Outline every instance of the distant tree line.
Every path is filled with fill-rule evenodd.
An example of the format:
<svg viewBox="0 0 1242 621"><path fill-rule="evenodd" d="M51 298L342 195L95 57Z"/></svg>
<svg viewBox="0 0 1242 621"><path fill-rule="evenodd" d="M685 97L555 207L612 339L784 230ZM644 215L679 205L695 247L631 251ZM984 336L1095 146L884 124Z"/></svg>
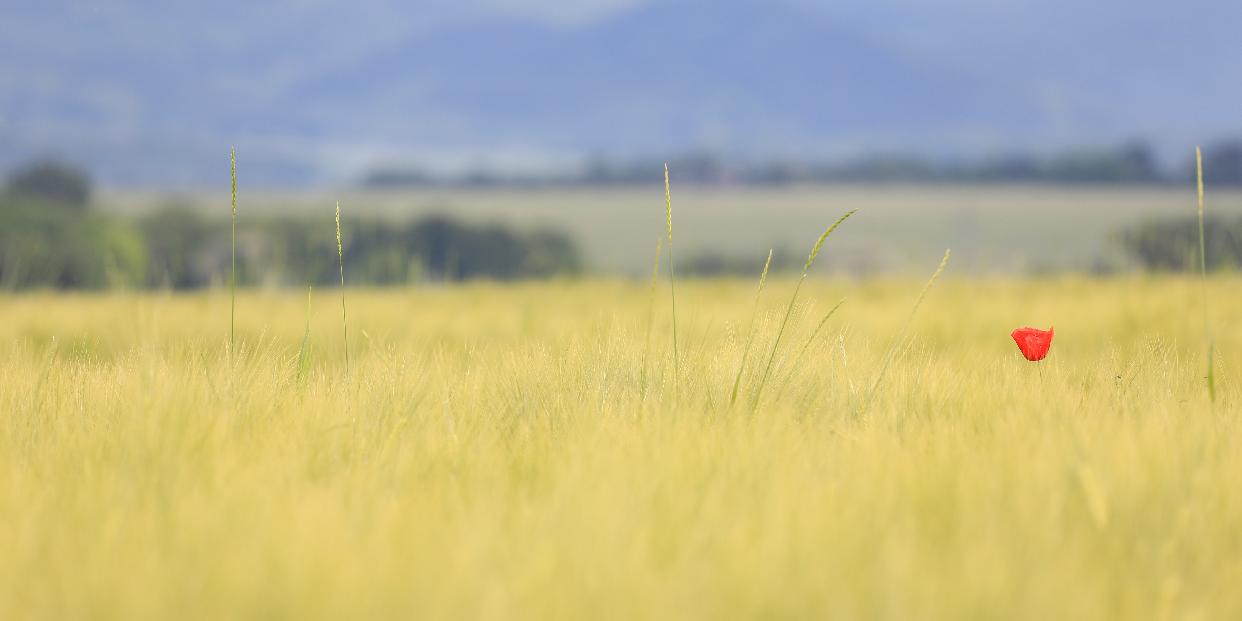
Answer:
<svg viewBox="0 0 1242 621"><path fill-rule="evenodd" d="M757 254L747 255L730 254L708 250L700 250L691 253L684 259L680 259L677 266L678 274L697 277L717 277L730 276L757 277L763 269L768 257ZM773 274L786 273L802 267L802 262L805 258L800 259L786 248L774 248L768 271Z"/></svg>
<svg viewBox="0 0 1242 621"><path fill-rule="evenodd" d="M184 289L207 286L227 279L230 262L230 228L227 219L210 219L192 208L172 206L133 219L110 216L90 210L91 187L86 175L70 166L43 161L15 172L0 191L0 287L7 289L37 288L162 287ZM353 284L391 285L416 282L483 278L504 280L576 274L583 268L579 251L568 235L555 231L520 232L501 225L473 225L443 216L431 216L404 223L350 217L342 222L346 279ZM288 217L245 218L238 230L238 283L288 285L329 284L339 279L334 224L330 215L322 220Z"/></svg>
<svg viewBox="0 0 1242 621"><path fill-rule="evenodd" d="M695 153L672 159L669 164L681 182L702 184L779 185L800 183L885 182L965 183L1140 184L1185 183L1194 162L1168 170L1161 166L1149 144L1135 141L1115 147L1073 150L1046 156L1023 154L1004 154L968 161L950 161L904 154L877 154L828 163L788 160L772 160L755 163L731 161L708 153ZM380 188L435 186L491 187L596 186L649 184L662 177L662 159L649 158L630 161L595 158L576 170L538 174L506 174L477 168L452 176L414 168L385 168L368 173L361 182L365 187ZM1242 185L1242 139L1221 141L1205 148L1206 181L1215 185Z"/></svg>
<svg viewBox="0 0 1242 621"><path fill-rule="evenodd" d="M1126 255L1148 271L1197 271L1200 265L1198 216L1191 216L1154 219L1123 229L1116 237ZM1242 268L1242 217L1226 218L1208 215L1204 222L1205 262L1209 270Z"/></svg>

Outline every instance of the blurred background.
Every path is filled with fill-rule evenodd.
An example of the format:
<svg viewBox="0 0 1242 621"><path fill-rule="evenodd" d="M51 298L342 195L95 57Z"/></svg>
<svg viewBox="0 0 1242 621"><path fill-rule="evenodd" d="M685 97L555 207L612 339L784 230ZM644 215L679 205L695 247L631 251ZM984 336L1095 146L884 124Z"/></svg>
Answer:
<svg viewBox="0 0 1242 621"><path fill-rule="evenodd" d="M1231 269L1242 255L1242 80L1242 4L1205 0L1168 1L796 0L583 0L570 4L548 0L182 2L49 0L0 6L0 168L7 175L0 199L0 287L203 287L227 277L230 147L238 151L240 260L243 282L272 287L332 281L335 256L332 209L340 199L345 215L347 278L360 285L598 274L636 276L647 270L663 227L663 162L671 165L679 258L686 274L754 276L771 247L778 267L795 269L819 231L847 209L862 208L821 259L823 270L862 275L931 269L945 246L955 248L955 268L971 275L1185 269L1195 251L1193 148L1203 144L1209 197L1209 263Z"/></svg>

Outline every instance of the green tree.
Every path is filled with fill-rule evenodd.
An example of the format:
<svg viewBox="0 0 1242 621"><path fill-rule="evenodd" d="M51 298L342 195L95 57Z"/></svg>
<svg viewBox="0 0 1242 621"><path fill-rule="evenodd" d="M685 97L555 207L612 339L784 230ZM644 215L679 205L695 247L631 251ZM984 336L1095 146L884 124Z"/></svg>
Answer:
<svg viewBox="0 0 1242 621"><path fill-rule="evenodd" d="M16 198L54 204L85 211L91 196L91 184L87 174L74 166L53 160L45 160L31 163L17 170L9 176L6 186L7 193Z"/></svg>

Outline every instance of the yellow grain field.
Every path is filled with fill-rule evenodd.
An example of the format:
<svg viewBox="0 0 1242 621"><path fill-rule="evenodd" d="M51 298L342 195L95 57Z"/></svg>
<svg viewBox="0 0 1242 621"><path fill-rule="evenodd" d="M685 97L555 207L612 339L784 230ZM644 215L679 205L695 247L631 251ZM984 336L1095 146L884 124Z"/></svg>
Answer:
<svg viewBox="0 0 1242 621"><path fill-rule="evenodd" d="M806 281L757 405L753 395L795 282L770 278L761 299L736 405L729 406L754 307L755 281L677 282L679 362L674 374L667 286L657 289L653 312L646 282L587 281L348 292L351 360L346 368L337 292L314 291L305 373L298 368L307 319L306 292L240 291L236 301L236 347L230 357L228 289L192 294L31 294L0 296L0 618L356 618L483 619L788 618L1224 619L1242 617L1242 441L1237 374L1242 362L1242 290L1233 276L1210 280L1218 397L1209 402L1198 280L1173 278L960 279L950 271L931 289L867 409L867 394L923 283L918 280ZM1057 330L1050 356L1041 364L1024 361L1007 334L1027 324ZM844 296L848 299L809 344L817 321Z"/></svg>

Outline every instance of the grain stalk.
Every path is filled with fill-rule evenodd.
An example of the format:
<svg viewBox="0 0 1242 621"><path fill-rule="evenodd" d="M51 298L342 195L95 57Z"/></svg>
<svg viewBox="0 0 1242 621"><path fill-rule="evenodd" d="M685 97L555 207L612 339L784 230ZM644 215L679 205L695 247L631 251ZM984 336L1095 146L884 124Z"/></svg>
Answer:
<svg viewBox="0 0 1242 621"><path fill-rule="evenodd" d="M845 302L847 298L842 298L838 303L831 308L823 317L804 344L799 350L797 355L793 359L795 364L785 378L782 386L787 385L792 379L793 375L797 369L796 363L801 360L814 342L820 332L829 320L835 313ZM777 397L779 399L780 392L778 388Z"/></svg>
<svg viewBox="0 0 1242 621"><path fill-rule="evenodd" d="M817 325L799 352L795 357L795 361L800 360L813 343L819 333L828 321L845 302L847 298L843 298L828 311Z"/></svg>
<svg viewBox="0 0 1242 621"><path fill-rule="evenodd" d="M303 381L309 370L309 350L310 328L311 304L311 297L313 286L308 286L304 334L299 353L297 369L297 376L299 381Z"/></svg>
<svg viewBox="0 0 1242 621"><path fill-rule="evenodd" d="M336 242L338 253L340 279L342 318L346 372L350 371L349 370L348 328L347 323L345 299L345 282L343 264L343 247L341 230L340 209L340 204L337 200L335 214Z"/></svg>
<svg viewBox="0 0 1242 621"><path fill-rule="evenodd" d="M732 389L729 407L733 407L736 401L742 377L753 341L754 335L754 328L761 295L768 275L773 253L772 249L770 249L762 271L757 291L747 332L747 336L738 370Z"/></svg>
<svg viewBox="0 0 1242 621"><path fill-rule="evenodd" d="M1202 156L1200 147L1196 147L1195 153L1196 159L1197 200L1198 208L1198 225L1202 303L1205 336L1207 341L1207 372L1206 379L1210 401L1215 402L1214 351L1214 340L1212 336L1209 321L1208 305L1204 216L1204 189Z"/></svg>
<svg viewBox="0 0 1242 621"><path fill-rule="evenodd" d="M677 323L675 289L675 274L673 252L673 231L669 174L667 161L664 166L664 175L666 199L666 214L668 257L668 263L670 282L670 289L672 320L673 353L674 371L673 378L674 393L676 397L679 374L679 361L677 337Z"/></svg>
<svg viewBox="0 0 1242 621"><path fill-rule="evenodd" d="M856 213L856 209L846 213L825 230L816 242L809 254L779 328L769 357L752 402L752 411L758 407L763 389L769 376L784 332L794 309L799 292L808 275L810 269L829 236L847 219Z"/></svg>
<svg viewBox="0 0 1242 621"><path fill-rule="evenodd" d="M921 291L914 304L909 315L886 354L879 372L872 386L866 399L860 409L860 415L864 413L870 406L894 357L905 341L909 329L918 310L931 287L943 272L947 265L952 251L947 248L939 265Z"/></svg>
<svg viewBox="0 0 1242 621"><path fill-rule="evenodd" d="M640 393L643 400L645 400L647 385L648 362L650 351L651 334L653 329L654 319L655 298L660 260L664 238L658 238L650 280L649 291L648 317L646 330L645 345L640 376Z"/></svg>
<svg viewBox="0 0 1242 621"><path fill-rule="evenodd" d="M235 307L236 275L236 235L237 199L236 150L234 146L230 151L231 185L231 259L230 282L230 330L229 351L231 361L235 345Z"/></svg>

